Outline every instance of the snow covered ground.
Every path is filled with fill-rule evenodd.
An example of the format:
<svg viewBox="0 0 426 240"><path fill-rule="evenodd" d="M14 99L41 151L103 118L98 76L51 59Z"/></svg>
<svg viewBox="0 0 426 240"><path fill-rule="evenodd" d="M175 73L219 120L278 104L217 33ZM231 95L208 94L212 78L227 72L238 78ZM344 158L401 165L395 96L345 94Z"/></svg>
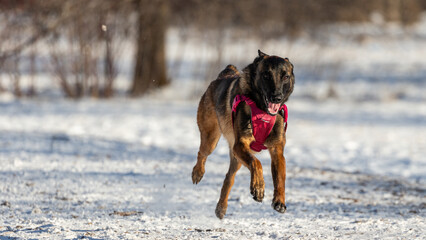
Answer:
<svg viewBox="0 0 426 240"><path fill-rule="evenodd" d="M287 185L286 191L288 211L284 214L276 213L270 206L273 190L268 153L258 155L264 166L266 186L264 203L254 202L249 192L250 175L247 169L242 168L237 175L235 184L231 192L228 213L223 220L218 220L213 212L228 165L227 146L222 140L207 162L206 173L200 184L193 186L191 180L191 171L195 161L199 140L195 119L197 101L173 101L153 97L139 100L117 99L109 101L83 100L78 102L63 100L25 100L3 99L0 103L0 239L188 239L423 239L426 233L426 190L424 186L426 178L426 105L422 102L399 101L389 102L314 101L301 99L291 100L288 104L290 113L289 118L288 141L285 154L288 162Z"/></svg>

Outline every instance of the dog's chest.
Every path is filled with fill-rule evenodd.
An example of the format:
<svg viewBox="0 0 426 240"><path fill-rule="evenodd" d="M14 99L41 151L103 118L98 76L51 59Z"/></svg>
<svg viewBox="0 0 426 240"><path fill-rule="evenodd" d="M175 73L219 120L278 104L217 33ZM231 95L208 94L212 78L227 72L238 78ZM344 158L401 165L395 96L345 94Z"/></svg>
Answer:
<svg viewBox="0 0 426 240"><path fill-rule="evenodd" d="M255 139L255 141L250 144L251 149L258 152L262 150L267 149L264 145L264 143L267 138L271 132L274 126L276 118L276 116L272 116L259 109L253 109L252 107L252 123L253 135Z"/></svg>
<svg viewBox="0 0 426 240"><path fill-rule="evenodd" d="M251 110L252 117L251 119L253 135L255 141L250 144L250 148L257 152L268 148L263 144L271 132L275 124L276 116L272 116L257 107L255 102L248 97L243 95L237 95L234 99L232 107L232 111L236 111L238 104L244 101L250 106Z"/></svg>

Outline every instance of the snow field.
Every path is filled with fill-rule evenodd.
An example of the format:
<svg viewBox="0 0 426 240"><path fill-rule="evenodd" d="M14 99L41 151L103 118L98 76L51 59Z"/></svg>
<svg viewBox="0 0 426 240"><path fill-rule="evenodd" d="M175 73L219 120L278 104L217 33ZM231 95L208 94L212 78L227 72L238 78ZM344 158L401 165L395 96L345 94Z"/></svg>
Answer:
<svg viewBox="0 0 426 240"><path fill-rule="evenodd" d="M426 130L423 103L406 101L362 103L329 101L321 102L297 99L288 103L290 113L287 144L285 155L287 159L287 212L283 214L276 213L270 206L273 190L268 153L258 154L264 168L266 189L264 202L258 203L252 200L249 191L250 174L244 167L238 173L230 196L228 213L222 221L215 217L214 210L228 166L227 144L221 140L216 150L208 159L204 178L198 186L191 185L191 172L196 159L199 138L195 120L197 101L170 101L155 99L99 101L89 99L76 102L61 100L54 102L43 100L35 101L17 100L1 102L0 127L0 193L0 235L7 239L77 239L81 238L102 239L281 239L422 239L425 234L425 140L422 133Z"/></svg>

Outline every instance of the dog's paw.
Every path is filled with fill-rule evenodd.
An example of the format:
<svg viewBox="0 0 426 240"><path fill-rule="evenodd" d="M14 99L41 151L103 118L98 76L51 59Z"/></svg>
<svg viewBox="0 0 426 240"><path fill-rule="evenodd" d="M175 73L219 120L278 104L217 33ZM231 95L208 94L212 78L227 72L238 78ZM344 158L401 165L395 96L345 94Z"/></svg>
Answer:
<svg viewBox="0 0 426 240"><path fill-rule="evenodd" d="M203 169L201 169L196 166L193 169L192 174L192 178L193 184L197 184L202 180L205 170Z"/></svg>
<svg viewBox="0 0 426 240"><path fill-rule="evenodd" d="M262 201L264 197L264 182L262 178L261 180L256 182L257 183L252 183L250 187L250 192L252 195L254 200L259 202L263 202Z"/></svg>
<svg viewBox="0 0 426 240"><path fill-rule="evenodd" d="M251 188L251 193L253 197L254 200L258 202L262 202L264 197L264 189L262 188Z"/></svg>
<svg viewBox="0 0 426 240"><path fill-rule="evenodd" d="M273 201L272 204L272 208L277 211L281 213L284 213L286 210L286 205L283 203L279 201Z"/></svg>
<svg viewBox="0 0 426 240"><path fill-rule="evenodd" d="M225 216L227 208L226 207L222 207L222 206L218 204L216 207L215 213L216 215L219 219L223 219L224 215Z"/></svg>

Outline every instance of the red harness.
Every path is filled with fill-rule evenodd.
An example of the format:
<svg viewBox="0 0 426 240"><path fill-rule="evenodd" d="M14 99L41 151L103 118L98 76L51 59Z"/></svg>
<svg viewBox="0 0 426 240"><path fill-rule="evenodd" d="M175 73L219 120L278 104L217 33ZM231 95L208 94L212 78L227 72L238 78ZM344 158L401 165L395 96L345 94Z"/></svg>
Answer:
<svg viewBox="0 0 426 240"><path fill-rule="evenodd" d="M276 120L276 116L270 115L257 107L255 102L248 97L241 95L237 95L234 99L232 106L232 112L236 112L237 105L243 101L247 103L251 107L252 117L251 121L252 123L253 134L255 141L250 144L250 148L257 152L268 148L264 146L264 143L267 138L272 130ZM287 128L288 111L287 107L284 103L279 110L284 110L284 114L285 132Z"/></svg>

